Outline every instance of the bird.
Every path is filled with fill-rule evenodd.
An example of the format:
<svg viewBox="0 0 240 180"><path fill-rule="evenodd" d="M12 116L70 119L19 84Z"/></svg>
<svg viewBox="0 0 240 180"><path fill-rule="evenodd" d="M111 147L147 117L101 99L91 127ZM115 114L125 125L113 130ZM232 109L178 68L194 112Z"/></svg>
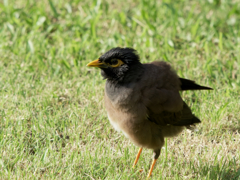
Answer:
<svg viewBox="0 0 240 180"><path fill-rule="evenodd" d="M180 94L180 91L191 90L212 90L212 88L199 85L194 81L179 77L173 69L170 64L164 61L154 61L150 63L141 63L138 53L135 49L128 47L115 47L106 52L97 59L87 64L88 67L96 67L101 69L101 76L106 79L104 96L105 106L108 118L111 124L116 130L121 132L136 145L140 147L132 167L134 167L137 163L143 148L152 149L153 151L153 159L147 178L151 176L152 172L157 160L160 156L161 150L165 142L163 139L176 136L186 128L201 123L200 119L193 114L189 106L185 103Z"/></svg>

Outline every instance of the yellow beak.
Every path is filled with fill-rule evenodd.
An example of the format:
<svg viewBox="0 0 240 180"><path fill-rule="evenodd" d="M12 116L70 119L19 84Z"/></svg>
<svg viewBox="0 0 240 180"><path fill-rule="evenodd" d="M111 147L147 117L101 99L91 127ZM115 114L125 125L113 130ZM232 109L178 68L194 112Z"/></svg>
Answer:
<svg viewBox="0 0 240 180"><path fill-rule="evenodd" d="M95 67L102 68L106 68L107 66L105 63L101 62L100 63L98 58L97 60L95 60L87 64L88 67Z"/></svg>

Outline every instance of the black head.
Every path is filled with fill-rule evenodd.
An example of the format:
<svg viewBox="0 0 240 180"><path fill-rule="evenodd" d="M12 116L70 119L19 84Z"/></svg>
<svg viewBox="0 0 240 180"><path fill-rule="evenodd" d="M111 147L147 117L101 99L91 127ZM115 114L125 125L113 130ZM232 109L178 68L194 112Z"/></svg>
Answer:
<svg viewBox="0 0 240 180"><path fill-rule="evenodd" d="M104 62L111 63L112 58L113 59L117 59L121 60L124 64L128 64L128 65L136 63L139 63L139 57L136 50L135 50L131 48L123 48L117 47L108 51L99 58L99 60Z"/></svg>
<svg viewBox="0 0 240 180"><path fill-rule="evenodd" d="M108 51L96 60L88 64L87 66L92 67L97 67L101 68L101 75L106 79L113 81L121 82L122 81L128 76L138 70L141 65L138 54L137 54L136 50L135 50L131 48L122 48L118 47L112 49Z"/></svg>

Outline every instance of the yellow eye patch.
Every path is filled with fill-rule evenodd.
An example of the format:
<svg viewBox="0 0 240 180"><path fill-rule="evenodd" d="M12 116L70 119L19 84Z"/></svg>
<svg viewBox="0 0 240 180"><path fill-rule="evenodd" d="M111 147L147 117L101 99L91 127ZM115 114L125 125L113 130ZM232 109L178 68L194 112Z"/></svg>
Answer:
<svg viewBox="0 0 240 180"><path fill-rule="evenodd" d="M111 63L108 64L112 67L118 67L122 65L123 64L124 64L121 60L117 59L113 59L112 58Z"/></svg>

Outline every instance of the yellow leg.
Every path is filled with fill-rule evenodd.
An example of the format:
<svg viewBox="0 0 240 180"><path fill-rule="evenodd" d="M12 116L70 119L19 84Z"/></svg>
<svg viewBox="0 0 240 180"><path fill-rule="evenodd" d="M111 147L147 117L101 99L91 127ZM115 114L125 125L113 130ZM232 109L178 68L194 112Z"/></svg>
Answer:
<svg viewBox="0 0 240 180"><path fill-rule="evenodd" d="M133 169L137 163L139 158L142 151L142 148L140 148L137 155L133 165Z"/></svg>
<svg viewBox="0 0 240 180"><path fill-rule="evenodd" d="M147 177L148 178L151 176L154 166L157 160L158 159L154 159L153 161L150 169Z"/></svg>

